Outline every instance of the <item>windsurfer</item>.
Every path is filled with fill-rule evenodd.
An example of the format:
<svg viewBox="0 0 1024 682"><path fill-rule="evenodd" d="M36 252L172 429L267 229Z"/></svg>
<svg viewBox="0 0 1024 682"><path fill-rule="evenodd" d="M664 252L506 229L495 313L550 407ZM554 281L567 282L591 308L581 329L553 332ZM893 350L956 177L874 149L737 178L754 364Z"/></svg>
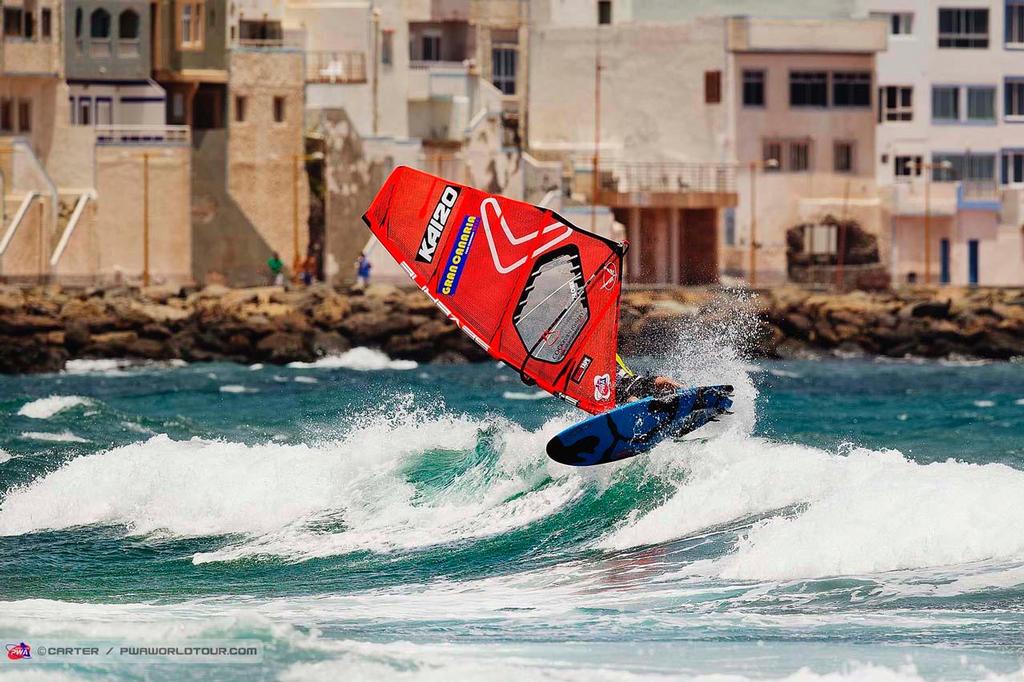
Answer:
<svg viewBox="0 0 1024 682"><path fill-rule="evenodd" d="M618 367L616 378L616 394L618 405L649 397L665 397L673 394L682 387L679 383L665 376L637 374L629 368L617 353L616 360Z"/></svg>

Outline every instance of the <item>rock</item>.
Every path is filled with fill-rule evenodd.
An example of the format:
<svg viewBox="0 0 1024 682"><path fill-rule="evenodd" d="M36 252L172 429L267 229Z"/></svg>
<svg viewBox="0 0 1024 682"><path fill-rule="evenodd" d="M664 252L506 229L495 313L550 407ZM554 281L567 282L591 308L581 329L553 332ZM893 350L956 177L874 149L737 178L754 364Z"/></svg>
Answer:
<svg viewBox="0 0 1024 682"><path fill-rule="evenodd" d="M143 316L149 321L164 323L180 321L190 316L189 312L175 307L161 304L148 304L136 302L130 303L131 309Z"/></svg>
<svg viewBox="0 0 1024 682"><path fill-rule="evenodd" d="M437 311L437 308L433 301L422 293L418 291L412 293L406 294L401 301L400 307L412 314L423 314L428 315Z"/></svg>
<svg viewBox="0 0 1024 682"><path fill-rule="evenodd" d="M948 300L944 302L930 301L914 305L911 310L912 317L925 317L937 319L945 319L949 317L951 302L952 301Z"/></svg>
<svg viewBox="0 0 1024 682"><path fill-rule="evenodd" d="M157 286L143 287L140 291L140 296L144 299L160 304L165 304L168 299L179 296L181 292L181 287L173 285L155 285Z"/></svg>
<svg viewBox="0 0 1024 682"><path fill-rule="evenodd" d="M83 350L83 354L98 357L109 357L120 358L129 356L127 349L131 344L138 340L138 335L134 332L121 331L96 334L91 334L88 346Z"/></svg>
<svg viewBox="0 0 1024 682"><path fill-rule="evenodd" d="M0 334L13 335L24 335L61 329L62 325L58 320L48 316L22 313L6 313L0 317Z"/></svg>
<svg viewBox="0 0 1024 682"><path fill-rule="evenodd" d="M433 364L450 365L461 365L466 364L470 361L463 355L455 351L447 350L436 355L433 360Z"/></svg>
<svg viewBox="0 0 1024 682"><path fill-rule="evenodd" d="M784 315L777 321L780 328L787 336L793 337L804 340L809 339L814 325L808 316L799 312L789 312Z"/></svg>
<svg viewBox="0 0 1024 682"><path fill-rule="evenodd" d="M340 330L355 343L361 345L369 343L408 331L411 325L408 316L394 313L388 314L370 312L350 314L340 325Z"/></svg>
<svg viewBox="0 0 1024 682"><path fill-rule="evenodd" d="M40 343L34 338L22 336L0 336L0 373L12 374L18 373L56 372L62 370L70 354L64 348Z"/></svg>
<svg viewBox="0 0 1024 682"><path fill-rule="evenodd" d="M257 350L263 360L278 364L282 364L293 361L310 361L314 359L312 351L307 347L302 335L288 332L275 332L260 340L257 346Z"/></svg>
<svg viewBox="0 0 1024 682"><path fill-rule="evenodd" d="M352 345L347 339L337 332L329 331L316 331L313 336L312 345L313 352L318 356L324 356L337 355L345 352L351 349Z"/></svg>
<svg viewBox="0 0 1024 682"><path fill-rule="evenodd" d="M0 310L7 311L15 311L20 309L24 306L25 300L24 296L19 289L11 287L0 287Z"/></svg>
<svg viewBox="0 0 1024 682"><path fill-rule="evenodd" d="M337 327L346 316L350 314L351 307L347 299L336 294L331 294L324 297L312 310L311 316L315 324L323 328L332 329Z"/></svg>
<svg viewBox="0 0 1024 682"><path fill-rule="evenodd" d="M438 319L429 319L422 323L415 326L412 333L412 338L417 341L431 341L436 342L453 334L460 333L456 326L446 319Z"/></svg>
<svg viewBox="0 0 1024 682"><path fill-rule="evenodd" d="M140 332L140 336L153 339L162 340L169 339L172 335L171 330L165 325L156 323L152 323L143 326Z"/></svg>
<svg viewBox="0 0 1024 682"><path fill-rule="evenodd" d="M973 347L973 355L983 358L1007 360L1017 357L1024 357L1024 338L1019 335L1011 334L999 329L992 329L983 333Z"/></svg>
<svg viewBox="0 0 1024 682"><path fill-rule="evenodd" d="M434 344L429 341L420 341L415 339L410 335L401 334L390 336L383 345L383 349L390 357L414 360L420 362L427 362L435 356Z"/></svg>
<svg viewBox="0 0 1024 682"><path fill-rule="evenodd" d="M129 357L159 360L165 359L169 359L173 356L168 346L163 342L149 338L138 338L125 345L125 354Z"/></svg>
<svg viewBox="0 0 1024 682"><path fill-rule="evenodd" d="M815 324L813 330L813 335L812 340L819 345L827 347L833 347L839 344L839 338L824 319L819 319Z"/></svg>
<svg viewBox="0 0 1024 682"><path fill-rule="evenodd" d="M72 354L77 354L78 351L88 345L90 341L90 335L89 326L82 320L72 319L67 322L65 326L65 348Z"/></svg>

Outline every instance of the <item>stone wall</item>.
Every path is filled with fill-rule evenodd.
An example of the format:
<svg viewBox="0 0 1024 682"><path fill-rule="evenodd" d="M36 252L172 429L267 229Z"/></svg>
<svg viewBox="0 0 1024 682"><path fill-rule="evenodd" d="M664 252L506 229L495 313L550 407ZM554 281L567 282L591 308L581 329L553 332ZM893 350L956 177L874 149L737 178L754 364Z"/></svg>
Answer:
<svg viewBox="0 0 1024 682"><path fill-rule="evenodd" d="M55 287L23 289L0 287L0 373L58 371L70 358L134 358L152 360L271 362L308 361L357 346L378 347L393 357L420 361L462 362L488 359L480 348L451 324L422 293L378 284L365 291L344 292L322 285L293 291L275 287L236 289L212 286L196 291L164 286L145 289L65 290ZM1024 357L1024 290L908 290L897 293L828 295L786 288L753 296L712 289L625 293L623 297L620 321L620 348L624 354L661 353L688 329L706 330L749 357L784 358L881 354L892 357L971 357L1004 360Z"/></svg>

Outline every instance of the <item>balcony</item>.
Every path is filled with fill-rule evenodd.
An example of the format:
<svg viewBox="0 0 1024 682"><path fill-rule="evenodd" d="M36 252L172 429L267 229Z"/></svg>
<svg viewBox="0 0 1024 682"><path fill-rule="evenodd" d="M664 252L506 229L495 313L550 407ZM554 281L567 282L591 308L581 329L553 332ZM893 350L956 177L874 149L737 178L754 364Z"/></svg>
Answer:
<svg viewBox="0 0 1024 682"><path fill-rule="evenodd" d="M58 71L59 60L57 51L52 40L37 40L6 36L0 42L2 73L12 75L18 74L31 75L56 75Z"/></svg>
<svg viewBox="0 0 1024 682"><path fill-rule="evenodd" d="M887 22L877 19L797 19L733 17L727 20L727 43L729 51L740 52L778 52L871 54L884 51L887 47Z"/></svg>
<svg viewBox="0 0 1024 682"><path fill-rule="evenodd" d="M160 145L171 146L188 146L191 142L191 130L189 126L181 125L97 125L95 128L96 144L102 146L125 145L154 146Z"/></svg>
<svg viewBox="0 0 1024 682"><path fill-rule="evenodd" d="M727 163L667 162L617 162L600 164L597 203L612 207L644 206L685 208L724 207L736 205L736 165ZM574 174L574 190L590 199L593 191L593 169L582 162L576 166Z"/></svg>
<svg viewBox="0 0 1024 682"><path fill-rule="evenodd" d="M892 214L899 216L923 216L926 212L931 216L952 216L956 214L958 207L958 199L960 192L960 184L953 182L930 182L926 192L924 179L920 179L909 182L898 182L892 186Z"/></svg>
<svg viewBox="0 0 1024 682"><path fill-rule="evenodd" d="M366 64L365 53L358 51L312 51L306 53L306 83L348 84L358 84L367 82Z"/></svg>

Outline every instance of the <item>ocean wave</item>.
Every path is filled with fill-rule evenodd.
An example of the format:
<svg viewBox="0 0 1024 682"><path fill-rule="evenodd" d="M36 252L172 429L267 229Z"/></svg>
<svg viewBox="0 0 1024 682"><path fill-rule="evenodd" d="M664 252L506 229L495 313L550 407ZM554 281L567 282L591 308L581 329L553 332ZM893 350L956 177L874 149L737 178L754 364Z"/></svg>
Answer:
<svg viewBox="0 0 1024 682"><path fill-rule="evenodd" d="M0 449L0 465L9 461L13 458L10 454Z"/></svg>
<svg viewBox="0 0 1024 682"><path fill-rule="evenodd" d="M180 359L173 359L164 361L102 358L100 359L77 359L67 360L63 373L72 374L99 375L107 377L120 377L131 376L140 370L155 369L178 368L188 366L187 362Z"/></svg>
<svg viewBox="0 0 1024 682"><path fill-rule="evenodd" d="M63 442L84 443L89 442L88 439L83 438L69 431L64 431L59 433L45 432L22 432L19 437L26 440L34 440L48 442Z"/></svg>
<svg viewBox="0 0 1024 682"><path fill-rule="evenodd" d="M220 386L218 390L222 393L235 394L256 393L260 391L255 388L247 387L243 385L230 384Z"/></svg>
<svg viewBox="0 0 1024 682"><path fill-rule="evenodd" d="M501 395L504 399L509 400L528 401L545 399L546 398L553 397L548 392L542 391L525 392L519 391L506 391Z"/></svg>
<svg viewBox="0 0 1024 682"><path fill-rule="evenodd" d="M80 396L73 395L69 396L52 395L45 398L38 399L25 404L18 411L17 415L37 419L47 419L63 411L79 405L88 405L92 403L90 399Z"/></svg>
<svg viewBox="0 0 1024 682"><path fill-rule="evenodd" d="M329 356L310 362L293 362L288 364L289 368L312 369L335 369L339 368L362 371L397 370L409 370L417 367L419 363L409 360L398 360L392 359L379 350L363 347L357 347L335 356Z"/></svg>
<svg viewBox="0 0 1024 682"><path fill-rule="evenodd" d="M746 518L768 517L754 523L740 538L734 551L692 568L721 578L747 580L791 580L918 569L993 560L1024 560L1024 472L999 464L973 465L952 460L925 465L908 460L898 452L855 449L847 454L830 453L810 446L778 444L763 439L720 439L675 456L687 475L667 501L646 514L630 519L598 542L599 548L620 549L665 543Z"/></svg>

